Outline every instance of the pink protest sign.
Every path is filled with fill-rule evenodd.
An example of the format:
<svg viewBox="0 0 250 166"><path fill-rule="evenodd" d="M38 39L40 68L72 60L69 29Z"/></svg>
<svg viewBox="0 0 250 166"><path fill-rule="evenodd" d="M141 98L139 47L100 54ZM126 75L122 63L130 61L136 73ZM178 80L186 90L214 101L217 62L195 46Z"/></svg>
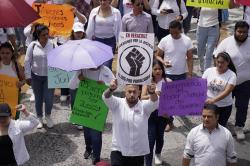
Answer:
<svg viewBox="0 0 250 166"><path fill-rule="evenodd" d="M159 110L159 116L163 116L166 115L170 116L175 115L181 116L188 115L200 115L202 111L206 97L207 89L207 85L206 80L199 78L195 78L193 79L189 79L177 81L163 83L160 97Z"/></svg>
<svg viewBox="0 0 250 166"><path fill-rule="evenodd" d="M236 2L243 5L250 6L250 0L235 0L235 2Z"/></svg>

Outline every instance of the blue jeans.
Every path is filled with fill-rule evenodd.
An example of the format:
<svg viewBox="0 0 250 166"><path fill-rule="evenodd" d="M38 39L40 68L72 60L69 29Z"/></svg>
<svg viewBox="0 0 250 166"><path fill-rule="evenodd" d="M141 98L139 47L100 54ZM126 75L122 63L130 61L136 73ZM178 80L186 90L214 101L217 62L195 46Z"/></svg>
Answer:
<svg viewBox="0 0 250 166"><path fill-rule="evenodd" d="M39 76L32 73L31 80L32 78L32 88L34 93L35 99L35 105L37 116L37 117L42 118L43 116L43 102L45 102L45 114L50 116L53 105L54 91L54 89L48 89L48 77L46 76Z"/></svg>
<svg viewBox="0 0 250 166"><path fill-rule="evenodd" d="M100 160L101 151L102 147L102 132L86 127L84 127L84 136L86 148L86 151L91 152L93 152L93 156L96 160Z"/></svg>
<svg viewBox="0 0 250 166"><path fill-rule="evenodd" d="M146 166L152 166L153 154L154 145L156 145L155 152L155 154L160 154L162 150L164 143L164 131L168 122L168 120L167 119L163 117L159 117L158 115L158 111L157 110L152 113L151 113L150 117L148 121L148 136L149 140L150 154L146 155L145 158L146 162Z"/></svg>
<svg viewBox="0 0 250 166"><path fill-rule="evenodd" d="M233 92L233 94L235 97L236 115L236 119L235 126L242 127L246 126L245 125L246 120L247 116L248 107L250 96L250 80L248 80L236 86Z"/></svg>
<svg viewBox="0 0 250 166"><path fill-rule="evenodd" d="M202 72L203 72L212 65L213 53L219 38L220 33L219 28L219 24L214 26L208 27L202 27L198 26L197 29L197 41L198 43L197 48L197 52L200 62L200 67ZM205 56L205 60L204 58Z"/></svg>
<svg viewBox="0 0 250 166"><path fill-rule="evenodd" d="M114 52L115 54L116 44L116 39L115 37L107 38L101 38L95 37L94 40L97 41L98 41L107 45L111 47L112 47L113 54ZM110 60L104 63L105 67L106 65L112 72L112 65L113 59Z"/></svg>

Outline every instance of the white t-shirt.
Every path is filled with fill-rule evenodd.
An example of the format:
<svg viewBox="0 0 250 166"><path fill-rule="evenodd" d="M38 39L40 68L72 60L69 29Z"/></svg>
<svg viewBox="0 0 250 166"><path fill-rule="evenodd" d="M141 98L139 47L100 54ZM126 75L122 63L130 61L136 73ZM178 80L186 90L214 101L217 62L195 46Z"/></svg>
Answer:
<svg viewBox="0 0 250 166"><path fill-rule="evenodd" d="M250 7L246 7L244 15L244 19L250 26ZM248 32L250 38L250 28L249 30L249 34Z"/></svg>
<svg viewBox="0 0 250 166"><path fill-rule="evenodd" d="M236 74L232 71L229 69L224 73L223 74L219 74L216 67L211 67L206 70L203 75L202 78L207 79L207 88L208 86L207 93L207 98L211 99L217 96L224 91L227 85L236 85ZM223 99L215 103L218 107L223 107L228 106L233 104L232 93L231 93Z"/></svg>
<svg viewBox="0 0 250 166"><path fill-rule="evenodd" d="M183 34L182 34L180 39L173 39L171 35L168 35L161 40L158 46L163 52L164 50L164 60L170 61L170 62L172 66L173 67L165 68L165 73L168 74L174 75L178 75L186 73L187 65L186 61L187 51L188 51L193 48L193 46L190 38L187 36Z"/></svg>
<svg viewBox="0 0 250 166"><path fill-rule="evenodd" d="M201 8L199 19L198 26L203 27L209 27L219 24L218 15L218 9L206 8Z"/></svg>
<svg viewBox="0 0 250 166"><path fill-rule="evenodd" d="M0 60L1 65L0 63L0 74L5 75L12 77L18 78L17 77L17 75L15 71L14 72L12 65L13 67L13 63L11 61L9 65L7 65L3 64Z"/></svg>
<svg viewBox="0 0 250 166"><path fill-rule="evenodd" d="M250 40L249 36L248 38L245 42L240 45L235 41L234 36L230 36L222 41L217 48L215 54L217 57L217 54L224 51L228 53L230 56L236 69L237 73L237 85L238 85L246 81L250 80Z"/></svg>
<svg viewBox="0 0 250 166"><path fill-rule="evenodd" d="M113 29L114 25L114 15L113 15L106 17L102 17L98 15L96 15L95 20L95 36L99 38L110 38L114 36L115 36L114 27Z"/></svg>

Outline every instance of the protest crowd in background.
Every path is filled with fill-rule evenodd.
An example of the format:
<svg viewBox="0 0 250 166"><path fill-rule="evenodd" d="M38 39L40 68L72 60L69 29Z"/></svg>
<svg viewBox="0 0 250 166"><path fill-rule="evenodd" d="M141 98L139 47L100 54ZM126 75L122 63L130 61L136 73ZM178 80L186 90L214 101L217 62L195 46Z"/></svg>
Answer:
<svg viewBox="0 0 250 166"><path fill-rule="evenodd" d="M183 155L183 166L189 166L192 159L194 165L213 166L237 166L237 157L231 132L226 127L234 105L236 109L235 127L236 139L240 141L245 139L244 129L247 115L250 95L250 40L249 36L250 12L250 2L242 0L225 0L221 3L211 4L203 4L190 0L35 0L19 0L31 5L41 18L24 26L0 26L0 165L21 165L30 159L25 144L24 135L35 128L40 129L46 126L50 129L54 127L54 121L52 117L55 92L61 91L60 102L69 101L72 112L68 122L84 132L85 148L83 155L85 159L92 158L92 165L135 166L149 166L162 164L162 158L161 154L164 143L164 133L174 129L174 116L198 115L202 117L203 123L192 129L188 135ZM102 135L109 110L112 114L112 148L110 156L110 163L103 162L101 157L102 143ZM234 34L220 41L220 26L228 20L228 8L242 8L242 20L235 21ZM199 65L199 73L193 74L194 63L193 59L194 45L189 36L192 16L197 18L197 27L196 36ZM35 102L35 110L34 114L25 109L23 104L21 109L15 107L20 103L23 90L31 92L30 102ZM25 115L26 119L19 117L20 113Z"/></svg>

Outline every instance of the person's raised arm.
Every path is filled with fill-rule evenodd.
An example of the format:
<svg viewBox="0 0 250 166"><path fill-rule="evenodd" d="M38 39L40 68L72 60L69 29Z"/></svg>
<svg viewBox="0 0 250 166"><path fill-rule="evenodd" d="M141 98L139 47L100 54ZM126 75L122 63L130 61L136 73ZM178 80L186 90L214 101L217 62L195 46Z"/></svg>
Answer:
<svg viewBox="0 0 250 166"><path fill-rule="evenodd" d="M117 89L117 80L112 80L109 87L104 93L104 97L106 98L110 98L115 90Z"/></svg>

